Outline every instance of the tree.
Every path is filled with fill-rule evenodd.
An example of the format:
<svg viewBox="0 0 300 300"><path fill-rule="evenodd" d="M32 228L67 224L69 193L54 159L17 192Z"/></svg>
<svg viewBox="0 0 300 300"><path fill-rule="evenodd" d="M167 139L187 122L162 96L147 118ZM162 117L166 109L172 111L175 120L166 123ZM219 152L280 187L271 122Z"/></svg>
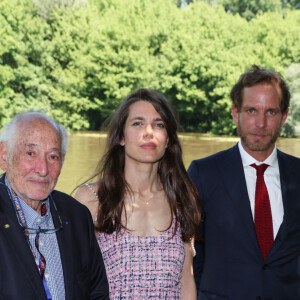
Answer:
<svg viewBox="0 0 300 300"><path fill-rule="evenodd" d="M39 8L29 0L0 0L0 126L17 112L31 108L40 108L72 130L99 129L105 120L116 108L126 95L141 87L157 89L163 92L179 112L180 122L185 131L207 132L217 134L233 134L235 127L231 119L229 93L232 86L238 79L239 75L253 64L283 72L288 66L300 62L300 10L287 11L284 19L281 13L266 12L249 21L237 14L227 13L221 5L213 6L202 1L196 1L180 10L173 1L151 0L92 0L89 5L76 8L56 7L48 21L38 15Z"/></svg>
<svg viewBox="0 0 300 300"><path fill-rule="evenodd" d="M38 14L47 20L51 19L50 18L52 13L58 8L76 8L87 5L87 0L32 0L32 1L38 8Z"/></svg>
<svg viewBox="0 0 300 300"><path fill-rule="evenodd" d="M279 12L285 15L285 9L291 9L296 8L297 4L298 4L299 0L200 0L200 1L206 2L213 6L217 5L222 5L227 12L234 14L238 14L248 20L250 20L254 18L258 15L262 14L266 12Z"/></svg>
<svg viewBox="0 0 300 300"><path fill-rule="evenodd" d="M291 101L289 113L289 116L282 130L282 134L285 136L295 136L300 134L300 63L296 64L291 64L285 71L285 75L290 87L291 97Z"/></svg>

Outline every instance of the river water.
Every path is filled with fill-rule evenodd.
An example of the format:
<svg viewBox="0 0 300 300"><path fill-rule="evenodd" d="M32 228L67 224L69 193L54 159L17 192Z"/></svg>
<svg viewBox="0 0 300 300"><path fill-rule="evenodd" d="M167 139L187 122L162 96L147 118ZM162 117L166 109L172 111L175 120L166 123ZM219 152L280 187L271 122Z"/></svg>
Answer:
<svg viewBox="0 0 300 300"><path fill-rule="evenodd" d="M57 189L70 194L76 186L93 174L99 160L104 151L106 138L105 133L93 132L75 132L70 134L69 138L70 140L69 148L62 171L57 184L56 189ZM232 146L238 142L239 138L235 137L214 137L206 135L196 134L180 134L179 136L183 150L183 157L186 168L189 166L191 161L195 159L204 157L226 149ZM300 157L300 139L289 139L283 138L278 140L277 147L281 150L295 156Z"/></svg>

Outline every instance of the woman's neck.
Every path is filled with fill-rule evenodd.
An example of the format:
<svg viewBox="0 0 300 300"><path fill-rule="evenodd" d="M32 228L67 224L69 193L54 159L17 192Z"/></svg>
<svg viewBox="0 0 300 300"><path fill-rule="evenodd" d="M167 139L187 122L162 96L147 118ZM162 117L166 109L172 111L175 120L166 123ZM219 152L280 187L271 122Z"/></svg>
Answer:
<svg viewBox="0 0 300 300"><path fill-rule="evenodd" d="M133 192L143 195L155 192L161 190L162 188L161 182L158 173L158 163L153 164L137 164L134 166L125 166L124 174L127 182L131 188Z"/></svg>

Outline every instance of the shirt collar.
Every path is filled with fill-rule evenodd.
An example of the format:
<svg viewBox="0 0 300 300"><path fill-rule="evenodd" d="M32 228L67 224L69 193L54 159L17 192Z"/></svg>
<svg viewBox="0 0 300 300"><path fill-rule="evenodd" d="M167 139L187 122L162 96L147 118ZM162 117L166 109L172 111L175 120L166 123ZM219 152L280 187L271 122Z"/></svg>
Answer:
<svg viewBox="0 0 300 300"><path fill-rule="evenodd" d="M278 166L277 151L277 149L276 144L270 156L268 157L263 161L262 162L258 161L254 158L248 153L246 151L243 147L241 141L241 139L238 143L238 145L240 153L242 160L243 166L249 166L254 163L258 165L265 163L266 164L275 168Z"/></svg>
<svg viewBox="0 0 300 300"><path fill-rule="evenodd" d="M15 193L17 197L18 198L22 209L26 220L27 227L34 228L35 228L36 223L41 224L49 220L50 214L50 209L49 198L47 198L44 202L46 205L46 215L42 216L36 211L32 208ZM13 191L11 187L7 178L6 176L5 179L5 183L7 187L10 191L12 193Z"/></svg>

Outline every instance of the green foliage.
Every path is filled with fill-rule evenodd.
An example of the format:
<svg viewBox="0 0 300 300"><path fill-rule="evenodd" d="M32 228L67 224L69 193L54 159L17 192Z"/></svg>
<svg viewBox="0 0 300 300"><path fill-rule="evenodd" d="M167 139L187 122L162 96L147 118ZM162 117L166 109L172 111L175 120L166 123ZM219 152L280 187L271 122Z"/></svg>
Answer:
<svg viewBox="0 0 300 300"><path fill-rule="evenodd" d="M300 11L287 11L284 18L281 13L271 12L260 15L248 22L245 18L226 12L222 6L213 6L202 1L196 1L183 8L177 8L177 1L163 0L90 0L89 5L73 6L76 0L60 1L60 5L48 7L49 1L34 0L38 5L29 0L0 0L0 126L12 117L16 112L31 108L41 109L70 128L76 130L99 129L104 120L113 112L125 96L137 88L144 87L161 90L178 110L183 131L209 132L216 134L233 134L235 131L230 112L231 103L229 97L231 87L242 73L254 63L269 68L274 68L282 73L289 65L300 63ZM44 18L40 18L42 5L47 13Z"/></svg>
<svg viewBox="0 0 300 300"><path fill-rule="evenodd" d="M87 0L58 0L52 1L54 0L32 0L33 3L37 6L38 10L38 14L42 17L47 20L51 20L51 15L54 13L57 8L62 8L60 7L67 8L76 8L87 5Z"/></svg>
<svg viewBox="0 0 300 300"><path fill-rule="evenodd" d="M224 6L225 10L232 13L237 13L241 16L248 20L250 20L253 18L258 14L260 14L264 12L280 12L282 8L282 5L281 0L241 0L237 1L227 0L222 0L221 2Z"/></svg>
<svg viewBox="0 0 300 300"><path fill-rule="evenodd" d="M292 136L299 135L300 133L300 65L299 63L297 64L293 64L286 69L285 72L286 79L288 80L292 97L291 96L291 101L289 113L289 117L287 121L282 129L282 134L285 136Z"/></svg>
<svg viewBox="0 0 300 300"><path fill-rule="evenodd" d="M275 12L280 13L284 16L287 9L299 8L300 2L299 0L197 0L208 3L212 6L222 5L227 12L233 14L238 14L247 20L251 20L257 16L267 12Z"/></svg>
<svg viewBox="0 0 300 300"><path fill-rule="evenodd" d="M0 1L0 33L1 37L0 52L0 95L1 115L0 124L2 125L16 113L30 107L43 108L47 111L51 110L46 94L51 82L45 78L42 66L44 55L44 51L47 51L48 43L43 38L49 33L47 25L40 18L36 16L34 8L31 3L27 3L27 7L23 6L21 1L16 1L15 6L6 1Z"/></svg>

